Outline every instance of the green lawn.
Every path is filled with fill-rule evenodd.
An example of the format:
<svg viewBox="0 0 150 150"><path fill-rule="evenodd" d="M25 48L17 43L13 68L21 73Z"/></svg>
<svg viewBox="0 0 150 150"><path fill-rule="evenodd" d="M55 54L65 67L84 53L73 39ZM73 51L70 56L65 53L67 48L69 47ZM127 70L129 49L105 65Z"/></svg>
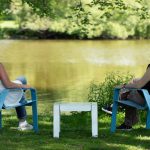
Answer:
<svg viewBox="0 0 150 150"><path fill-rule="evenodd" d="M17 130L13 128L17 126L17 121L14 109L12 110L8 111L4 110L3 113L3 127L0 131L0 150L42 150L46 149L53 150L96 150L119 149L124 150L128 149L133 150L139 149L138 150L150 149L150 130L146 130L144 124L140 123L139 125L135 126L135 130L128 132L118 131L114 134L110 133L110 124L111 118L103 113L104 112L99 112L99 138L91 138L91 126L90 113L77 113L62 115L61 122L61 132L59 140L52 137L52 106L50 100L46 99L42 100L40 98L38 103L39 119L39 133L36 134L32 131L26 131L22 132ZM32 109L28 108L28 118L29 122L32 122L31 117L31 110ZM118 122L120 123L123 119L122 113L118 113Z"/></svg>

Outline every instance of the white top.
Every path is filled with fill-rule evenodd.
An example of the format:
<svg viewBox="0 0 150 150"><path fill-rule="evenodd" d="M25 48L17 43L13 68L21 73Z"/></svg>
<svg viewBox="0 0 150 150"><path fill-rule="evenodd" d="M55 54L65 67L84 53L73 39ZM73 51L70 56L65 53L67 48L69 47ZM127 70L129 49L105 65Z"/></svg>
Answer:
<svg viewBox="0 0 150 150"><path fill-rule="evenodd" d="M20 89L9 89L8 95L7 95L5 100L4 103L4 107L9 107L14 106L19 104L19 102L21 99L23 95L23 91L20 87ZM1 81L0 82L0 92L2 92L5 88ZM13 81L11 81L18 84L22 84L21 81L17 80Z"/></svg>

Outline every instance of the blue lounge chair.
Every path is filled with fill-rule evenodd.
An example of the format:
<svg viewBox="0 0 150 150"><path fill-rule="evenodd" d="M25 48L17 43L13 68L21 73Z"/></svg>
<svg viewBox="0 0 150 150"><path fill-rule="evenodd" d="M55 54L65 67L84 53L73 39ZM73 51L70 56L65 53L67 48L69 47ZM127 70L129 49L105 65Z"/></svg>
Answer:
<svg viewBox="0 0 150 150"><path fill-rule="evenodd" d="M21 104L21 103L17 105L9 107L3 107L4 102L9 90L10 89L4 89L0 94L0 128L2 128L2 109L11 109L21 106L32 106L32 111L33 127L34 131L37 132L38 130L38 120L37 107L37 103L36 90L32 88L27 88L29 89L23 89L26 90L30 90L31 95L31 99L30 100L26 100L26 102Z"/></svg>
<svg viewBox="0 0 150 150"><path fill-rule="evenodd" d="M146 129L150 129L150 97L149 92L145 89L131 89L134 90L138 90L142 91L143 94L145 99L145 104L146 105L142 106L132 101L128 100L119 100L119 94L120 88L116 88L114 89L113 104L112 113L111 128L111 132L115 132L116 128L116 117L117 113L118 105L121 104L128 106L130 106L136 108L140 110L146 110L147 112L147 118L146 125Z"/></svg>

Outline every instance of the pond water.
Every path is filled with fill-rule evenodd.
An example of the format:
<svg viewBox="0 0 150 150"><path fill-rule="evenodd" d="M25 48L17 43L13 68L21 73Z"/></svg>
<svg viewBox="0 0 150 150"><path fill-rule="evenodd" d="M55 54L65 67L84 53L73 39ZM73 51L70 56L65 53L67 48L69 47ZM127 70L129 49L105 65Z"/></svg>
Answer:
<svg viewBox="0 0 150 150"><path fill-rule="evenodd" d="M88 90L90 83L94 81L101 82L103 81L107 72L116 71L127 72L129 71L137 77L141 76L145 70L146 66L150 63L150 40L117 40L113 41L101 40L92 41L88 40L87 41L73 40L0 40L0 62L3 62L12 81L16 77L20 75L25 75L28 79L28 83L32 85L38 89L38 93L40 98L44 100L50 100L51 102L58 101L82 101L87 100Z"/></svg>

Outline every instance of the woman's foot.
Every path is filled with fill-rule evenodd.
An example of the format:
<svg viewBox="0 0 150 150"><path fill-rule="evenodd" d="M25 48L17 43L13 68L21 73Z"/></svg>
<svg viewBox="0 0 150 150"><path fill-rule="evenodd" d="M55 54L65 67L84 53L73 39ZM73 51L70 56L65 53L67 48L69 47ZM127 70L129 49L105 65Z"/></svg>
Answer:
<svg viewBox="0 0 150 150"><path fill-rule="evenodd" d="M125 123L122 123L121 125L117 127L118 130L131 131L132 130L132 126L125 125Z"/></svg>
<svg viewBox="0 0 150 150"><path fill-rule="evenodd" d="M102 111L103 111L111 115L112 115L112 106L114 105L110 104L112 105L107 105L104 107L102 107Z"/></svg>
<svg viewBox="0 0 150 150"><path fill-rule="evenodd" d="M33 128L32 124L31 126L26 120L23 122L19 122L18 130L23 131L28 130L32 130Z"/></svg>

